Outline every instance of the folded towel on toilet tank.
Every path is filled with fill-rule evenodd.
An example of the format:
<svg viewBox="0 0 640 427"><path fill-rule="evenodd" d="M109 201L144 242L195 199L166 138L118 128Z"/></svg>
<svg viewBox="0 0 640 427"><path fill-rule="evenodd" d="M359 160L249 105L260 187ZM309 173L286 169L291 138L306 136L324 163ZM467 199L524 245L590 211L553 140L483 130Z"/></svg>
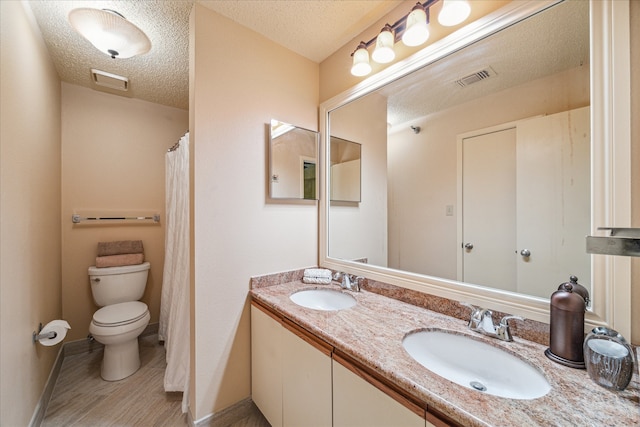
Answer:
<svg viewBox="0 0 640 427"><path fill-rule="evenodd" d="M98 249L97 256L107 256L125 254L140 254L144 252L143 244L141 240L126 240L122 241L98 242Z"/></svg>
<svg viewBox="0 0 640 427"><path fill-rule="evenodd" d="M112 267L143 264L144 260L144 253L136 253L134 254L120 254L114 255L100 256L96 257L96 262L95 266L99 268Z"/></svg>

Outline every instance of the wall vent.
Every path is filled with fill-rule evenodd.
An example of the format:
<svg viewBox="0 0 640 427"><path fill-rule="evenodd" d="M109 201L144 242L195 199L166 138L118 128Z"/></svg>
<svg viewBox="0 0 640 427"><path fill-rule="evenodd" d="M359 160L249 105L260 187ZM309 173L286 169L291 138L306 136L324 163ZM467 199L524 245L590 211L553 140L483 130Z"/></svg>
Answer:
<svg viewBox="0 0 640 427"><path fill-rule="evenodd" d="M470 74L455 81L460 87L465 87L469 85L486 79L495 75L495 72L491 68L487 68L480 71Z"/></svg>
<svg viewBox="0 0 640 427"><path fill-rule="evenodd" d="M93 81L96 85L105 87L116 90L123 91L128 91L129 85L128 78L114 74L94 69L91 69L91 72Z"/></svg>

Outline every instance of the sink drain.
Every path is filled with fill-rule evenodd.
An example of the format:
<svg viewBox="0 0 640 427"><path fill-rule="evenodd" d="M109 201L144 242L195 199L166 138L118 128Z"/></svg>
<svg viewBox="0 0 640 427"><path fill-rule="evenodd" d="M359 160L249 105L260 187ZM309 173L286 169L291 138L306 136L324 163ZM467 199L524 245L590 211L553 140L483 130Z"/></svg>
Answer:
<svg viewBox="0 0 640 427"><path fill-rule="evenodd" d="M481 391L483 392L487 390L487 387L483 384L477 381L471 381L470 384L471 387L476 390Z"/></svg>

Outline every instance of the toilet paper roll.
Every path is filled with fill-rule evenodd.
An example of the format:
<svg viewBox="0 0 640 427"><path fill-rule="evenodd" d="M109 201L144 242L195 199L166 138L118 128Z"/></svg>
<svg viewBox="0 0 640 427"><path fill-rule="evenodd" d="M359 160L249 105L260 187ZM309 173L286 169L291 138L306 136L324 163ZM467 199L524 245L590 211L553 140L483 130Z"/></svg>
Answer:
<svg viewBox="0 0 640 427"><path fill-rule="evenodd" d="M39 343L45 346L51 346L55 345L59 343L65 338L67 331L71 328L68 322L63 320L53 320L46 324L40 332L40 335L45 335L51 332L55 332L56 336L53 338L39 338Z"/></svg>

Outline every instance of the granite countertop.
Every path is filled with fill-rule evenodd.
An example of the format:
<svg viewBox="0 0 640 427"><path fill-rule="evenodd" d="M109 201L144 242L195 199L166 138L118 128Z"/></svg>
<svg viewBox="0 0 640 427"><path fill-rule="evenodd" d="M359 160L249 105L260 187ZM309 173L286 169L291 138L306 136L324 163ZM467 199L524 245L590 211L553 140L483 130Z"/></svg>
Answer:
<svg viewBox="0 0 640 427"><path fill-rule="evenodd" d="M303 289L328 288L344 291L337 285L308 285L298 280L251 290L252 297L368 367L439 412L466 426L640 426L640 382L636 371L630 385L622 392L613 392L599 386L590 379L586 371L562 366L544 356L545 346L515 336L513 342L505 342L470 331L464 321L367 291L349 293L357 299L357 305L351 308L337 311L319 311L298 306L289 299L290 294ZM443 329L481 340L516 355L540 370L548 380L552 389L546 396L532 400L520 400L497 397L463 387L433 373L414 360L402 346L402 339L409 333L421 329Z"/></svg>

